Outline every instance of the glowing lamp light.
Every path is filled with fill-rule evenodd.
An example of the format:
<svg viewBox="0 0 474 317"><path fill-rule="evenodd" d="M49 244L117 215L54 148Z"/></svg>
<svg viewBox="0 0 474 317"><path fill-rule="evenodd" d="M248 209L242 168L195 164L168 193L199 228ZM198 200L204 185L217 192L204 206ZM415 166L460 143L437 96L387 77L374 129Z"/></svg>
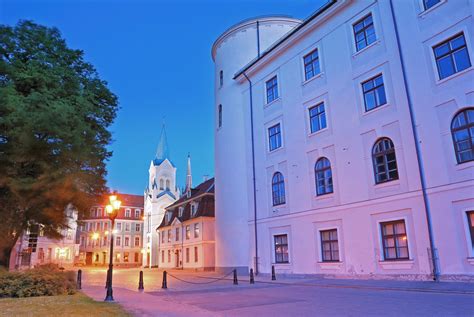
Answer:
<svg viewBox="0 0 474 317"><path fill-rule="evenodd" d="M116 195L112 195L109 197L109 201L112 203L117 200L117 196Z"/></svg>
<svg viewBox="0 0 474 317"><path fill-rule="evenodd" d="M121 201L117 200L113 200L115 201L111 202L114 209L118 209L116 210L120 209L121 203Z"/></svg>
<svg viewBox="0 0 474 317"><path fill-rule="evenodd" d="M104 234L107 235L109 234L109 231L105 231Z"/></svg>
<svg viewBox="0 0 474 317"><path fill-rule="evenodd" d="M105 209L106 209L106 212L110 214L111 213L112 213L114 208L113 207L112 205L107 205Z"/></svg>
<svg viewBox="0 0 474 317"><path fill-rule="evenodd" d="M145 250L142 249L141 252L143 255L145 252Z"/></svg>
<svg viewBox="0 0 474 317"><path fill-rule="evenodd" d="M92 239L97 240L99 238L99 234L97 233L93 233L92 235Z"/></svg>

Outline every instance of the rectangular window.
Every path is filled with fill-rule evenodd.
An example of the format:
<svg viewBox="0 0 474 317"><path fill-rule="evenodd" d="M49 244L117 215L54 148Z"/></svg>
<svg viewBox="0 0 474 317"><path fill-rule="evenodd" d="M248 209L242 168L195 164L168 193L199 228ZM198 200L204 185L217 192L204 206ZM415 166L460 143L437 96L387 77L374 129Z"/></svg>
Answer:
<svg viewBox="0 0 474 317"><path fill-rule="evenodd" d="M117 231L120 231L118 232L122 231L122 222L121 224L120 222L116 224L116 227Z"/></svg>
<svg viewBox="0 0 474 317"><path fill-rule="evenodd" d="M472 248L474 248L474 211L468 211L467 214L469 229L471 238Z"/></svg>
<svg viewBox="0 0 474 317"><path fill-rule="evenodd" d="M365 110L369 111L383 105L387 103L382 73L373 78L366 81L362 83L362 86L364 98Z"/></svg>
<svg viewBox="0 0 474 317"><path fill-rule="evenodd" d="M126 209L125 212L125 216L126 218L130 218L131 214L131 210L130 209Z"/></svg>
<svg viewBox="0 0 474 317"><path fill-rule="evenodd" d="M139 262L139 254L140 253L136 252L134 254L134 262L137 263Z"/></svg>
<svg viewBox="0 0 474 317"><path fill-rule="evenodd" d="M136 232L140 232L141 228L141 224L140 223L136 223L135 226L135 230Z"/></svg>
<svg viewBox="0 0 474 317"><path fill-rule="evenodd" d="M319 57L317 48L311 52L303 57L304 62L305 80L308 80L313 77L320 73Z"/></svg>
<svg viewBox="0 0 474 317"><path fill-rule="evenodd" d="M466 44L465 38L463 33L461 33L439 44L433 48L437 66L439 77L439 79L443 79L470 67L471 65L469 55Z"/></svg>
<svg viewBox="0 0 474 317"><path fill-rule="evenodd" d="M194 247L194 261L197 262L198 262L198 247Z"/></svg>
<svg viewBox="0 0 474 317"><path fill-rule="evenodd" d="M279 95L278 94L278 89L277 76L274 76L274 77L267 81L266 84L266 92L267 104L277 99L278 99Z"/></svg>
<svg viewBox="0 0 474 317"><path fill-rule="evenodd" d="M165 261L165 254L163 249L161 252L162 259L161 262L164 263Z"/></svg>
<svg viewBox="0 0 474 317"><path fill-rule="evenodd" d="M104 230L107 231L108 229L108 222L105 222L104 225Z"/></svg>
<svg viewBox="0 0 474 317"><path fill-rule="evenodd" d="M125 231L128 232L130 231L130 223L125 223Z"/></svg>
<svg viewBox="0 0 474 317"><path fill-rule="evenodd" d="M223 70L220 70L219 75L219 87L222 87L223 85Z"/></svg>
<svg viewBox="0 0 474 317"><path fill-rule="evenodd" d="M135 247L139 247L140 245L140 237L136 236L134 240L134 245Z"/></svg>
<svg viewBox="0 0 474 317"><path fill-rule="evenodd" d="M358 51L364 48L376 41L376 37L375 30L371 13L369 15L360 20L356 23L353 26L356 49Z"/></svg>
<svg viewBox="0 0 474 317"><path fill-rule="evenodd" d="M269 150L272 151L277 149L281 147L282 146L281 137L281 128L279 123L268 129L269 137Z"/></svg>
<svg viewBox="0 0 474 317"><path fill-rule="evenodd" d="M190 252L189 248L186 248L186 263L189 263L190 259Z"/></svg>
<svg viewBox="0 0 474 317"><path fill-rule="evenodd" d="M194 238L199 238L200 231L199 224L197 223L195 224L194 225Z"/></svg>
<svg viewBox="0 0 474 317"><path fill-rule="evenodd" d="M398 260L409 259L409 255L406 231L405 222L404 220L394 221L381 223L382 239L384 260Z"/></svg>
<svg viewBox="0 0 474 317"><path fill-rule="evenodd" d="M165 241L165 232L163 232L165 231L161 232L161 242L164 243Z"/></svg>
<svg viewBox="0 0 474 317"><path fill-rule="evenodd" d="M171 252L172 251L168 250L168 263L172 262L171 261Z"/></svg>
<svg viewBox="0 0 474 317"><path fill-rule="evenodd" d="M135 218L140 218L140 209L135 209Z"/></svg>
<svg viewBox="0 0 474 317"><path fill-rule="evenodd" d="M427 10L439 3L442 0L423 0L424 9Z"/></svg>
<svg viewBox="0 0 474 317"><path fill-rule="evenodd" d="M322 262L335 262L339 261L339 255L338 242L337 229L328 230L320 231L321 242L322 256Z"/></svg>
<svg viewBox="0 0 474 317"><path fill-rule="evenodd" d="M121 238L122 237L118 236L116 238L116 246L121 246Z"/></svg>
<svg viewBox="0 0 474 317"><path fill-rule="evenodd" d="M275 258L275 263L289 263L288 250L288 241L287 234L282 234L284 235L275 235L274 238Z"/></svg>
<svg viewBox="0 0 474 317"><path fill-rule="evenodd" d="M316 132L327 127L326 116L325 111L325 107L324 103L321 103L309 109L310 122L310 126L311 132L312 133Z"/></svg>
<svg viewBox="0 0 474 317"><path fill-rule="evenodd" d="M190 239L190 227L188 224L186 227L186 240Z"/></svg>
<svg viewBox="0 0 474 317"><path fill-rule="evenodd" d="M169 230L167 231L168 243L172 242L171 241L171 230Z"/></svg>
<svg viewBox="0 0 474 317"><path fill-rule="evenodd" d="M175 231L175 240L178 241L179 241L179 228L176 228Z"/></svg>
<svg viewBox="0 0 474 317"><path fill-rule="evenodd" d="M125 247L129 247L130 245L130 238L129 237L125 237L124 240L124 245Z"/></svg>
<svg viewBox="0 0 474 317"><path fill-rule="evenodd" d="M124 252L124 262L129 262L129 253L128 252Z"/></svg>

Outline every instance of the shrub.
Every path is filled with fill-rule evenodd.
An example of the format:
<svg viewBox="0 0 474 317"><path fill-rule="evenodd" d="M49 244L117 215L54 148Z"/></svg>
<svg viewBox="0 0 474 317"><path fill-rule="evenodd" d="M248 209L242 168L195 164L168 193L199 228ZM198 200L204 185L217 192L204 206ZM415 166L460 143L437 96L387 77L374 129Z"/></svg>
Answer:
<svg viewBox="0 0 474 317"><path fill-rule="evenodd" d="M56 266L47 265L20 272L14 272L0 271L0 297L22 297L45 296L68 294L74 294L76 290L75 279L75 272L69 271L62 271Z"/></svg>

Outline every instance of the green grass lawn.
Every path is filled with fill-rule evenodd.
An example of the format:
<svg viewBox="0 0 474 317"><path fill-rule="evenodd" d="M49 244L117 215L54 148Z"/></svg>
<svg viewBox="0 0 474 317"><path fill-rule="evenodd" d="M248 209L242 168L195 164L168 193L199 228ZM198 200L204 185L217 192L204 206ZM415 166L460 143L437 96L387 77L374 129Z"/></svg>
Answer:
<svg viewBox="0 0 474 317"><path fill-rule="evenodd" d="M15 316L104 316L132 316L124 311L119 305L114 303L96 302L82 293L78 293L74 295L48 296L24 298L12 298L0 299L0 316L7 316L11 317Z"/></svg>

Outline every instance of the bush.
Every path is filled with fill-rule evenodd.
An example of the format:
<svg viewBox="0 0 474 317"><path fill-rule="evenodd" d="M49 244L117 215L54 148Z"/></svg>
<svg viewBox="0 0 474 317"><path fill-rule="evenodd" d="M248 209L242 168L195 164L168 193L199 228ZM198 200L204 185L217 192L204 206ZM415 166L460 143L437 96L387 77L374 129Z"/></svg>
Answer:
<svg viewBox="0 0 474 317"><path fill-rule="evenodd" d="M75 272L71 271L62 271L56 266L50 265L47 265L20 272L14 272L0 271L0 297L23 297L46 296L70 294L74 294L76 290L75 277Z"/></svg>

